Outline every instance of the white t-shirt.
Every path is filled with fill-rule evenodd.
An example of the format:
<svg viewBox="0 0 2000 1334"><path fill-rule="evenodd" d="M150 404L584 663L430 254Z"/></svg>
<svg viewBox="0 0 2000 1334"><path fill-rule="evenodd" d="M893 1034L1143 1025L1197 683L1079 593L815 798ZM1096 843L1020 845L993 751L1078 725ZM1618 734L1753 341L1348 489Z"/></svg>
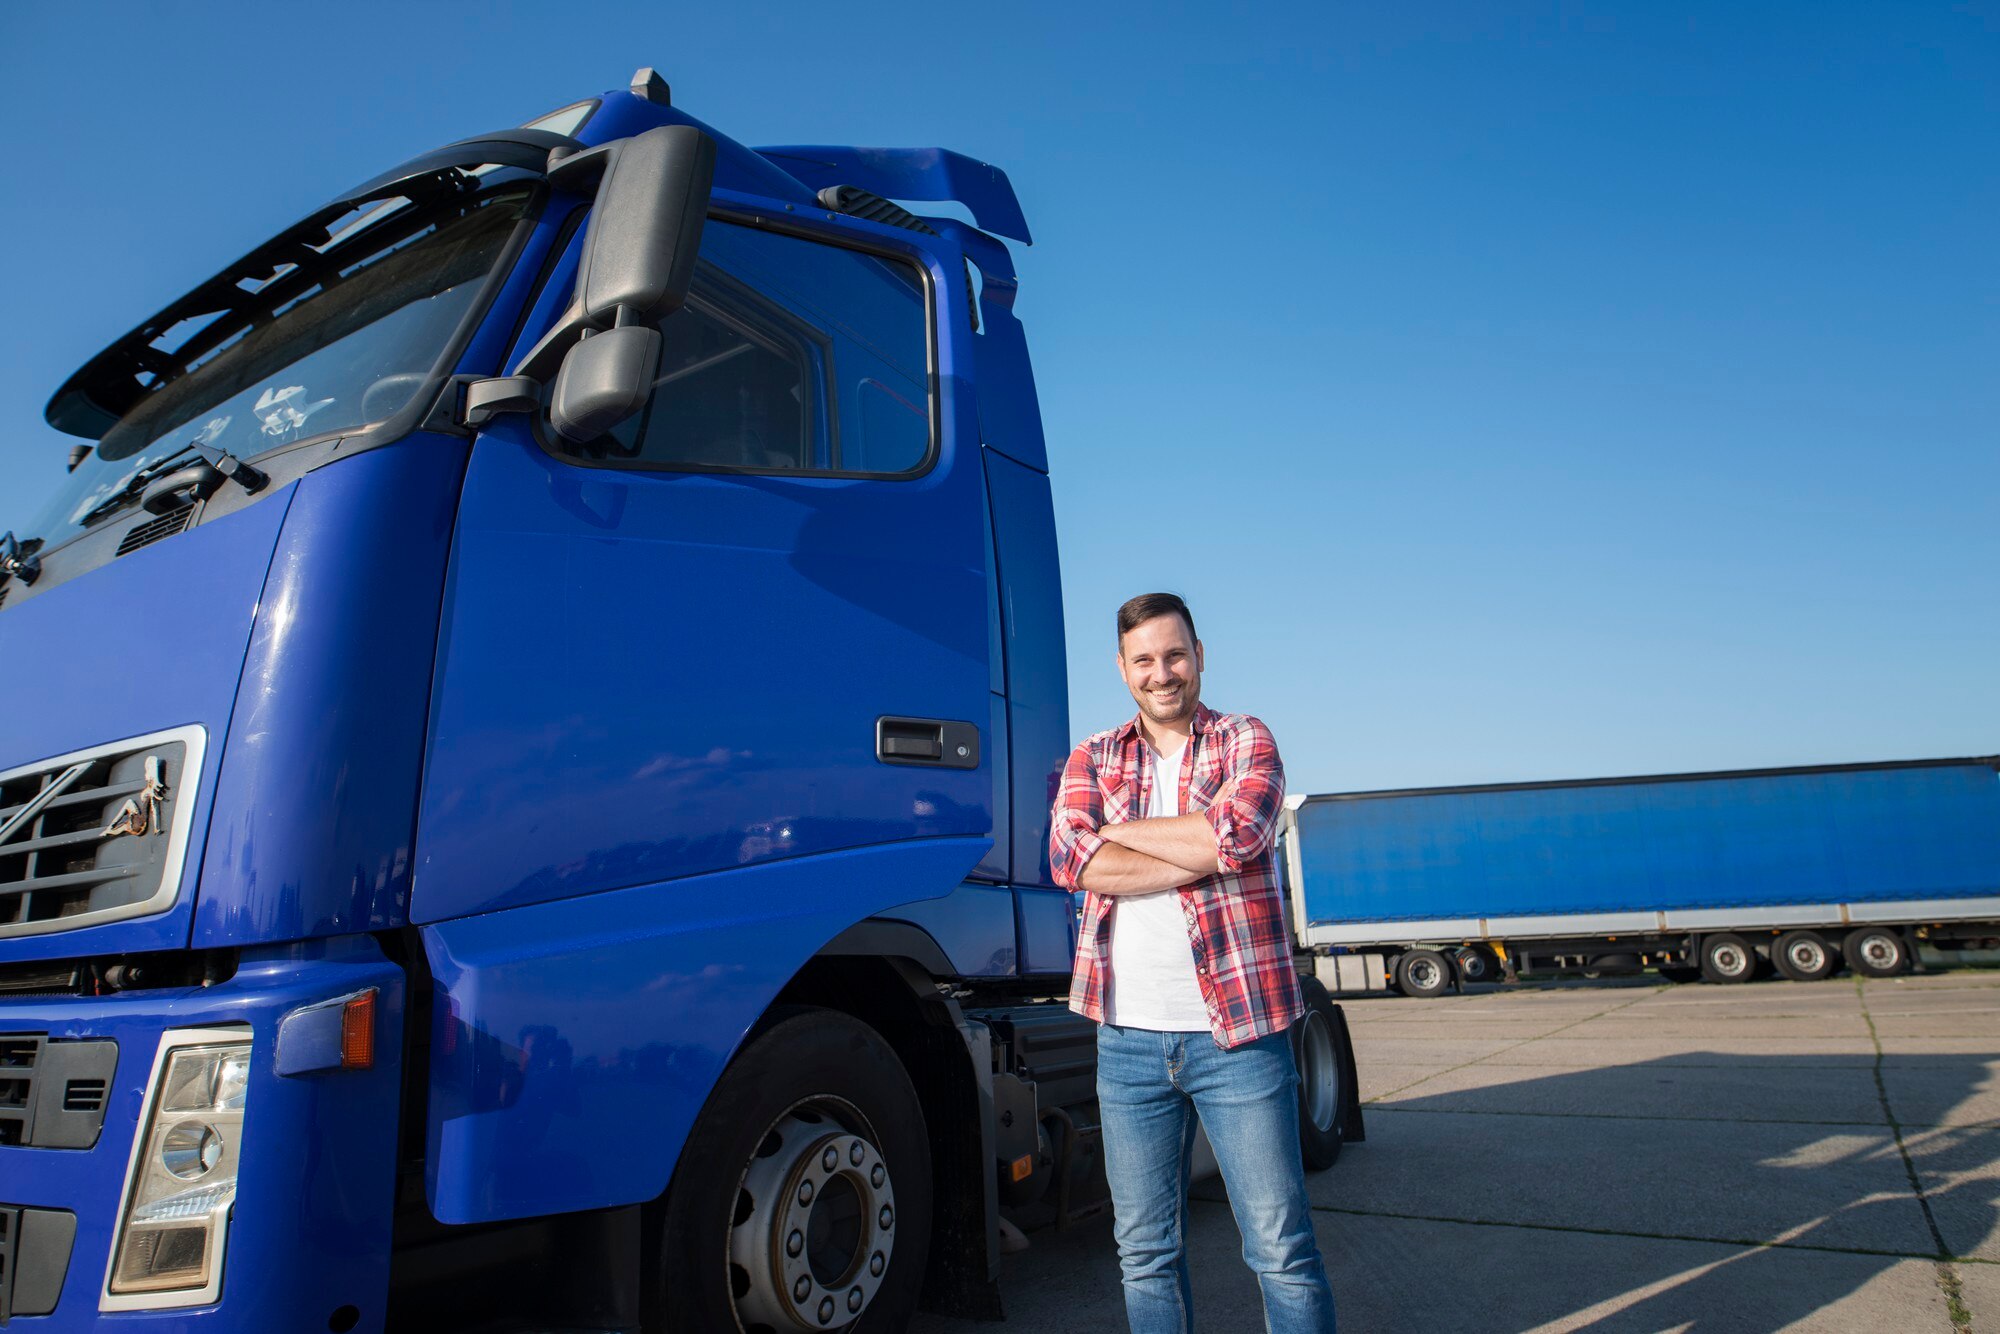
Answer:
<svg viewBox="0 0 2000 1334"><path fill-rule="evenodd" d="M1120 1026L1167 1032L1209 1032L1210 1020L1200 987L1178 888L1150 894L1117 896L1112 909L1109 979L1105 1005L1105 1021ZM1154 774L1144 818L1168 818L1180 814L1180 775L1186 744L1170 757L1153 752Z"/></svg>

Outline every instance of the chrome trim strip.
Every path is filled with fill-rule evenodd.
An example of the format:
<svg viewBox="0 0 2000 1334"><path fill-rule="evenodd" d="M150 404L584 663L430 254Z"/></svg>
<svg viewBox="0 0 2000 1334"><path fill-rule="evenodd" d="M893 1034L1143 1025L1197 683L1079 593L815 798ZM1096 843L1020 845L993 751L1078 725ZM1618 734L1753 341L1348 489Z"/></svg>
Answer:
<svg viewBox="0 0 2000 1334"><path fill-rule="evenodd" d="M22 807L4 826L0 826L0 844L4 844L17 830L23 827L51 802L71 785L88 767L86 763L79 763L69 767L52 783Z"/></svg>

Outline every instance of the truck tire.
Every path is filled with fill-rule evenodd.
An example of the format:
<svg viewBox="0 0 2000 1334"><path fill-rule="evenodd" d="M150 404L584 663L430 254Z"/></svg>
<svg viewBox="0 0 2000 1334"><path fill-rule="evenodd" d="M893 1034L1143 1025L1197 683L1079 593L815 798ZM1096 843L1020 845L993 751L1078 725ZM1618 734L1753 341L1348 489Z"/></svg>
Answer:
<svg viewBox="0 0 2000 1334"><path fill-rule="evenodd" d="M1910 962L1910 949L1901 931L1889 926L1864 926L1849 932L1843 944L1842 951L1849 966L1857 973L1867 977L1880 978L1893 977L1909 970Z"/></svg>
<svg viewBox="0 0 2000 1334"><path fill-rule="evenodd" d="M1501 981L1502 971L1498 958L1488 949L1482 946L1468 946L1455 951L1455 958L1461 981L1465 983L1489 983Z"/></svg>
<svg viewBox="0 0 2000 1334"><path fill-rule="evenodd" d="M878 1032L844 1013L805 1007L787 1010L731 1060L685 1143L665 1204L654 1326L679 1334L759 1329L902 1330L912 1316L925 1271L931 1220L930 1142L920 1104L902 1063Z"/></svg>
<svg viewBox="0 0 2000 1334"><path fill-rule="evenodd" d="M1700 967L1703 978L1714 983L1745 983L1754 979L1758 970L1756 950L1744 937L1733 933L1723 932L1704 937L1700 951Z"/></svg>
<svg viewBox="0 0 2000 1334"><path fill-rule="evenodd" d="M1345 1125L1357 1092L1347 1075L1351 1054L1344 1048L1346 1036L1328 992L1316 978L1301 978L1304 1012L1290 1030L1291 1045L1300 1080L1298 1095L1302 1160L1308 1172L1333 1166L1344 1144Z"/></svg>
<svg viewBox="0 0 2000 1334"><path fill-rule="evenodd" d="M1395 967L1396 986L1408 997L1433 997L1443 994L1449 987L1453 977L1451 965L1439 951L1428 949L1418 949L1405 952L1398 957Z"/></svg>
<svg viewBox="0 0 2000 1334"><path fill-rule="evenodd" d="M1830 943L1814 931L1795 930L1782 934L1772 946L1772 961L1778 972L1789 980L1804 982L1821 980L1831 975L1840 960Z"/></svg>

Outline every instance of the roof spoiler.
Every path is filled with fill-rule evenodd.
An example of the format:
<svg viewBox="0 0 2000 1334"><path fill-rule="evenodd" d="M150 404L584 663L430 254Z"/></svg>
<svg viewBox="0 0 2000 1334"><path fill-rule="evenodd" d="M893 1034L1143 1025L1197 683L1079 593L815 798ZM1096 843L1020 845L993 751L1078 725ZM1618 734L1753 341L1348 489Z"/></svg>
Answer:
<svg viewBox="0 0 2000 1334"><path fill-rule="evenodd" d="M149 391L181 375L216 346L220 338L197 332L170 352L155 344L183 320L268 311L273 297L263 287L282 264L301 271L320 262L316 247L329 239L325 226L359 203L391 196L458 166L491 163L544 172L553 148L582 149L575 139L545 131L517 127L463 140L414 158L347 191L201 283L95 355L63 384L47 405L44 418L58 431L88 439L99 439Z"/></svg>
<svg viewBox="0 0 2000 1334"><path fill-rule="evenodd" d="M827 186L849 185L892 200L957 202L968 209L981 230L1032 245L1030 232L1008 176L1002 169L941 148L885 148L796 145L758 148L756 152L773 161L816 194Z"/></svg>

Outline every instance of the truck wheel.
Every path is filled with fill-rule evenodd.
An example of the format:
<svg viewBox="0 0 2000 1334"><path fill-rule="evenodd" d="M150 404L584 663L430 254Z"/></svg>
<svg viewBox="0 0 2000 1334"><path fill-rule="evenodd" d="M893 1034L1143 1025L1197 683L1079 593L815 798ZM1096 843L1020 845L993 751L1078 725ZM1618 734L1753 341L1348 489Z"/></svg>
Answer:
<svg viewBox="0 0 2000 1334"><path fill-rule="evenodd" d="M1843 945L1843 954L1854 971L1866 977L1883 978L1899 975L1909 969L1909 950L1902 933L1887 926L1868 926L1856 929L1848 934Z"/></svg>
<svg viewBox="0 0 2000 1334"><path fill-rule="evenodd" d="M1440 952L1428 949L1418 949L1405 952L1398 957L1395 968L1396 984L1405 995L1416 997L1433 997L1443 994L1450 985L1452 975L1450 965Z"/></svg>
<svg viewBox="0 0 2000 1334"><path fill-rule="evenodd" d="M911 1318L925 1269L932 1209L928 1136L920 1104L899 1059L875 1030L837 1011L803 1008L789 1012L740 1051L717 1084L684 1147L666 1201L659 1275L659 1303L667 1330L680 1334L759 1329L901 1330Z"/></svg>
<svg viewBox="0 0 2000 1334"><path fill-rule="evenodd" d="M1831 975L1838 961L1832 947L1818 934L1810 931L1794 930L1781 935L1772 947L1772 961L1778 972L1790 980L1804 982L1821 980Z"/></svg>
<svg viewBox="0 0 2000 1334"><path fill-rule="evenodd" d="M1500 981L1502 973L1498 958L1483 946L1463 947L1454 953L1462 983L1488 983Z"/></svg>
<svg viewBox="0 0 2000 1334"><path fill-rule="evenodd" d="M1332 1167L1343 1147L1345 1122L1357 1092L1345 1074L1349 1054L1343 1050L1344 1034L1331 999L1322 984L1310 977L1300 979L1305 1006L1301 1019L1291 1027L1291 1044L1300 1079L1298 1095L1302 1159L1309 1172Z"/></svg>
<svg viewBox="0 0 2000 1334"><path fill-rule="evenodd" d="M1678 984L1692 983L1700 980L1702 975L1699 967L1662 965L1657 968L1658 975L1667 982Z"/></svg>
<svg viewBox="0 0 2000 1334"><path fill-rule="evenodd" d="M1702 941L1700 970L1704 979L1716 983L1743 983L1754 979L1757 971L1757 953L1743 936L1725 932L1708 936Z"/></svg>

